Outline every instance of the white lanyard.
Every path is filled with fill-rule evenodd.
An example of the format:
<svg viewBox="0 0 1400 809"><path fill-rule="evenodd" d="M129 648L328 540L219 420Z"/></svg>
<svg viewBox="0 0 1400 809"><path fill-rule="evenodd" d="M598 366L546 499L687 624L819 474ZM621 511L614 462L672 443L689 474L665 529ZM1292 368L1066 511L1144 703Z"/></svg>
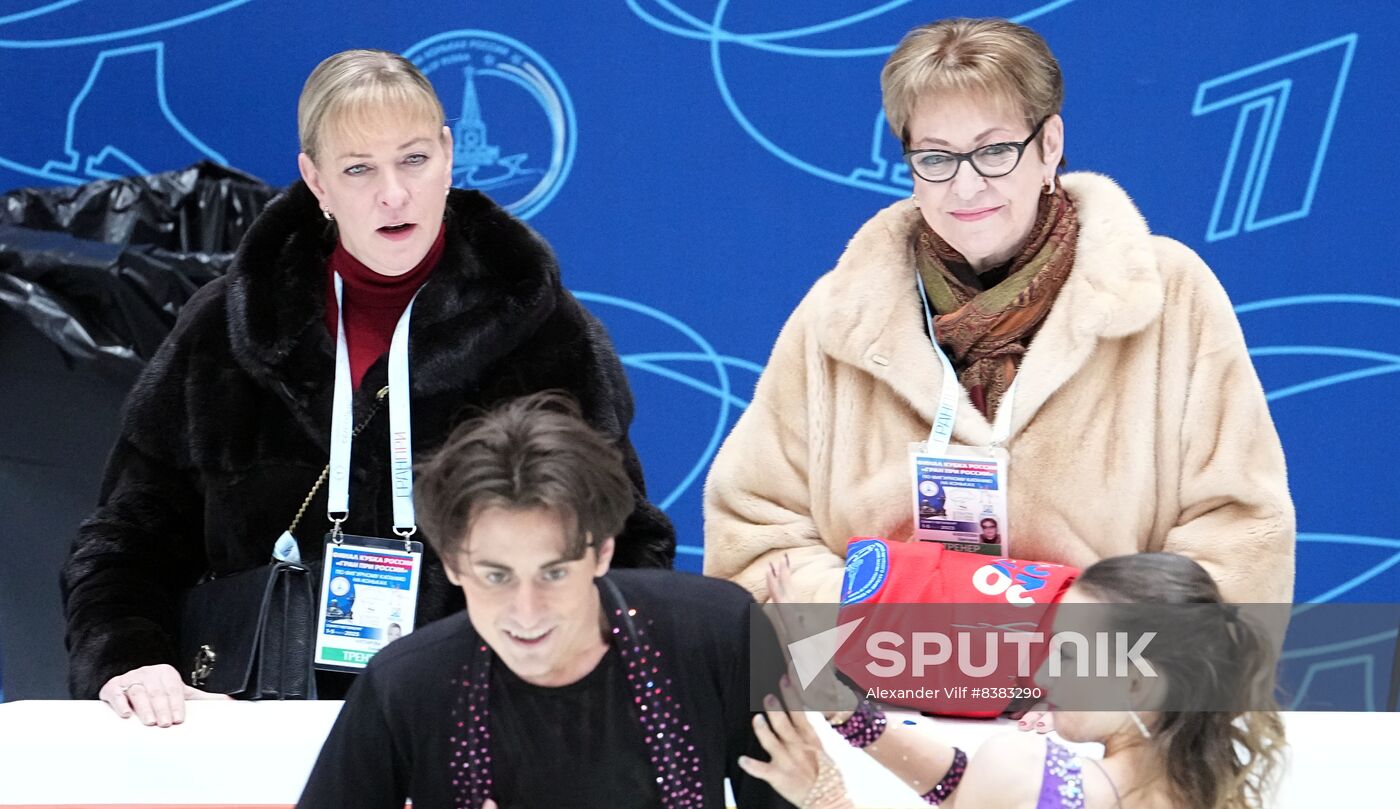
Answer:
<svg viewBox="0 0 1400 809"><path fill-rule="evenodd" d="M937 341L932 312L922 275L916 271L915 274L925 314L929 338L943 366L943 376L938 407L926 447L926 451L931 454L940 455L946 452L951 441L957 410L959 384L957 375L949 359ZM1011 416L1015 390L1020 380L1018 376L1007 389L1000 402L993 428L992 447L1002 447L1010 436L1011 428Z"/></svg>
<svg viewBox="0 0 1400 809"><path fill-rule="evenodd" d="M393 501L394 533L406 538L416 532L416 519L412 497L412 448L409 373L408 361L409 323L416 293L397 322L391 341L388 361L391 479ZM349 512L349 478L353 423L352 386L348 345L344 326L343 281L337 272L334 276L334 287L338 309L337 326L337 343L332 416L328 498L328 516L335 525L336 534Z"/></svg>

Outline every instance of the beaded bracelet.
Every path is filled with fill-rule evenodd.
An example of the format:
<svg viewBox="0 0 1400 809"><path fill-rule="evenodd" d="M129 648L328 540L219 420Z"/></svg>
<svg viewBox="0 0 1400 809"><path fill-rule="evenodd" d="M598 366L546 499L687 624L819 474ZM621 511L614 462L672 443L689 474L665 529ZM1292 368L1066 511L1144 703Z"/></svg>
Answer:
<svg viewBox="0 0 1400 809"><path fill-rule="evenodd" d="M878 740L887 728L887 716L867 700L862 699L852 715L833 727L849 744L857 748L866 748Z"/></svg>
<svg viewBox="0 0 1400 809"><path fill-rule="evenodd" d="M966 770L968 760L965 752L959 748L954 747L954 760L945 775L930 791L921 796L928 804L937 805L948 798L958 786Z"/></svg>

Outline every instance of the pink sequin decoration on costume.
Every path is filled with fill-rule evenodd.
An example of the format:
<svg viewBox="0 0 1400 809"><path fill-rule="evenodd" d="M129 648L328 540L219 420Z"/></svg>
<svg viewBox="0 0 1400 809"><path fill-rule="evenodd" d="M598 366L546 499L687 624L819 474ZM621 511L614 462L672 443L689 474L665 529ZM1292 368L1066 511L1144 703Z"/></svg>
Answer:
<svg viewBox="0 0 1400 809"><path fill-rule="evenodd" d="M673 680L663 674L659 661L662 652L654 649L646 638L646 630L636 629L637 636L619 646L622 658L626 665L626 676L634 695L634 702L638 707L637 717L642 726L650 753L650 762L654 768L662 805L668 809L701 809L704 805L704 790L699 753L690 738L690 725L686 724L672 695L674 689ZM626 638L619 624L625 623L624 610L619 608L612 612L614 638ZM627 617L636 616L633 609Z"/></svg>
<svg viewBox="0 0 1400 809"><path fill-rule="evenodd" d="M452 717L454 728L450 741L452 752L450 765L456 796L455 805L460 809L480 809L491 795L492 789L489 701L490 651L486 643L480 643L475 651L474 659L463 667L459 695Z"/></svg>

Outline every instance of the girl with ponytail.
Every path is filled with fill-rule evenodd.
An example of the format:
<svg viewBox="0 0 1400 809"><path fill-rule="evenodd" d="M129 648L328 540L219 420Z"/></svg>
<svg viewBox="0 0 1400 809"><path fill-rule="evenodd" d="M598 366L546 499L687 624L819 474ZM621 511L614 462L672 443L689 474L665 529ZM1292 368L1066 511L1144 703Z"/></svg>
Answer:
<svg viewBox="0 0 1400 809"><path fill-rule="evenodd" d="M823 712L841 735L899 776L930 803L963 809L1113 809L1261 809L1268 805L1286 744L1273 692L1277 649L1264 609L1227 604L1206 569L1187 557L1168 553L1139 553L1105 559L1087 568L1062 600L1055 624L1057 636L1068 625L1082 632L1087 618L1097 631L1126 632L1131 639L1155 632L1140 654L1153 673L1092 679L1070 676L1075 662L1063 657L1058 674L1043 665L1038 679L1055 703L1055 730L1064 741L1102 743L1103 759L1081 757L1053 738L1014 732L988 739L971 758L946 742L938 724L887 722L882 710L861 699L854 711ZM854 805L801 708L802 697L788 684L783 691L789 710L777 707L755 721L771 761L742 760L744 769L770 782L786 799L805 809L848 809ZM769 588L779 602L790 589L785 564L769 572Z"/></svg>

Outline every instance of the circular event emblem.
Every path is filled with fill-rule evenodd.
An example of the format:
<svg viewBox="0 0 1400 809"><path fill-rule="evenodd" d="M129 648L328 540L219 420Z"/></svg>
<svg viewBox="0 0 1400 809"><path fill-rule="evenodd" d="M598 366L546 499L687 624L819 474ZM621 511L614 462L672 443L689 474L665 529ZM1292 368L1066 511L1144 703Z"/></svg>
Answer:
<svg viewBox="0 0 1400 809"><path fill-rule="evenodd" d="M350 586L349 580L345 577L341 576L336 576L331 580L330 587L332 594L339 596L344 596L349 592Z"/></svg>
<svg viewBox="0 0 1400 809"><path fill-rule="evenodd" d="M920 483L919 488L920 491L924 496L931 497L938 493L938 485L935 481L927 480Z"/></svg>
<svg viewBox="0 0 1400 809"><path fill-rule="evenodd" d="M849 547L846 561L842 600L843 605L860 603L874 596L882 587L888 575L889 562L888 549L884 541L879 539L867 539L856 542Z"/></svg>
<svg viewBox="0 0 1400 809"><path fill-rule="evenodd" d="M576 150L577 128L572 102L556 71L533 50L510 37L484 30L460 30L441 33L418 43L403 53L430 78L443 102L453 134L453 183L459 187L481 191L518 217L529 218L541 210L553 199L570 171Z"/></svg>

